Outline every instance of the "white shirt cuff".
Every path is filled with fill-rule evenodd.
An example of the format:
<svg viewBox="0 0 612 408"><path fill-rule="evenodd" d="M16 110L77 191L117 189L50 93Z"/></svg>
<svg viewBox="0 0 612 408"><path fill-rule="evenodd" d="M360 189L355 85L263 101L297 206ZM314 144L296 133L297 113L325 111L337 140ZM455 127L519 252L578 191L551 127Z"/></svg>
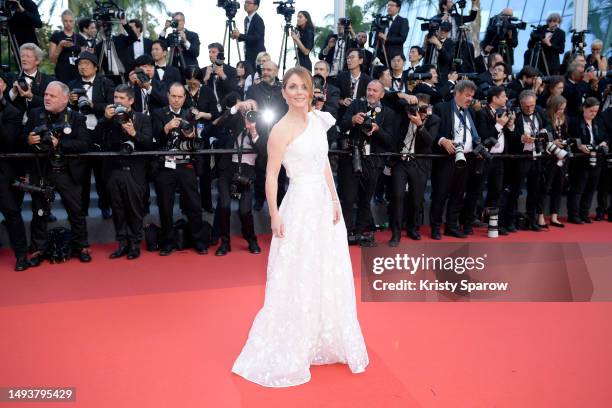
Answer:
<svg viewBox="0 0 612 408"><path fill-rule="evenodd" d="M230 114L233 115L234 115L238 112L238 108L235 106L233 106L230 110Z"/></svg>
<svg viewBox="0 0 612 408"><path fill-rule="evenodd" d="M498 123L497 124L496 122L495 127L499 134L503 129L503 126Z"/></svg>
<svg viewBox="0 0 612 408"><path fill-rule="evenodd" d="M9 92L9 96L12 101L14 101L18 95L17 94L12 87Z"/></svg>
<svg viewBox="0 0 612 408"><path fill-rule="evenodd" d="M189 41L185 40L184 45L185 45L185 49L188 50L189 50L191 45Z"/></svg>

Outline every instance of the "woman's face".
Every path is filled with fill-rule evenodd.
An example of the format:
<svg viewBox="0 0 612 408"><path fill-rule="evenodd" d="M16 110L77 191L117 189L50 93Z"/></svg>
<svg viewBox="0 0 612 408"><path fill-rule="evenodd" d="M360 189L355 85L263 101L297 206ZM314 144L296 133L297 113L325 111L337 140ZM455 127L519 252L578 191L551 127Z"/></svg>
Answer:
<svg viewBox="0 0 612 408"><path fill-rule="evenodd" d="M307 109L310 105L312 98L312 91L301 77L297 75L293 75L288 79L283 91L283 95L289 107L300 110Z"/></svg>
<svg viewBox="0 0 612 408"><path fill-rule="evenodd" d="M554 86L552 92L550 93L556 96L556 95L560 95L563 93L564 89L564 82L559 82Z"/></svg>
<svg viewBox="0 0 612 408"><path fill-rule="evenodd" d="M566 108L566 103L563 103L559 105L556 112L557 116L561 117L564 113Z"/></svg>
<svg viewBox="0 0 612 408"><path fill-rule="evenodd" d="M305 16L301 13L298 13L297 18L297 25L300 27L304 27L306 24L307 20Z"/></svg>
<svg viewBox="0 0 612 408"><path fill-rule="evenodd" d="M200 81L197 79L193 78L186 81L190 89L198 89L200 86Z"/></svg>
<svg viewBox="0 0 612 408"><path fill-rule="evenodd" d="M236 67L236 69L238 77L244 77L245 73L244 65L240 64Z"/></svg>

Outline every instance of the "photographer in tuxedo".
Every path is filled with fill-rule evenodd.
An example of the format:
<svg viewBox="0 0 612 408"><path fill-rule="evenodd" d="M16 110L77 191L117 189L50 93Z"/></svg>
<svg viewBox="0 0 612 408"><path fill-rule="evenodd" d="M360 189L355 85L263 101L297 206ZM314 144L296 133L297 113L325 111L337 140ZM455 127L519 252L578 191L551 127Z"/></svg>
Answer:
<svg viewBox="0 0 612 408"><path fill-rule="evenodd" d="M361 71L363 62L363 54L359 49L353 48L348 51L346 58L346 66L348 70L340 72L336 79L336 85L340 90L340 97L338 100L339 109L338 110L338 119L343 118L348 106L355 100L362 98L366 96L366 90L371 77Z"/></svg>
<svg viewBox="0 0 612 408"><path fill-rule="evenodd" d="M524 66L517 75L517 77L506 86L507 91L515 97L517 97L525 90L532 90L537 96L540 92L540 88L542 84L542 79L538 70L533 67L529 66Z"/></svg>
<svg viewBox="0 0 612 408"><path fill-rule="evenodd" d="M106 106L113 101L114 83L102 75L98 75L98 62L94 54L86 51L80 54L76 61L79 73L79 78L71 81L68 85L71 90L70 97L70 108L83 114L86 118L86 126L89 134L88 138L92 145L90 149L101 150L103 145L103 132L97 127L103 118ZM102 158L89 158L84 160L86 166L84 183L82 187L82 202L84 213L87 217L90 200L91 178L92 169L96 182L96 189L99 199L98 204L104 219L109 219L111 215L110 197L105 187L106 181L102 174Z"/></svg>
<svg viewBox="0 0 612 408"><path fill-rule="evenodd" d="M200 53L200 41L197 33L190 31L185 28L185 15L181 12L175 12L172 17L172 21L167 20L162 31L159 35L159 39L164 40L170 49L174 48L173 59L169 64L184 70L187 66L199 66L197 59ZM171 27L172 23L176 25L172 33L167 34L167 30Z"/></svg>
<svg viewBox="0 0 612 408"><path fill-rule="evenodd" d="M546 20L546 25L534 29L530 37L525 54L525 65L529 65L533 57L532 53L537 43L541 41L541 49L543 52L543 58L540 54L537 69L544 75L558 75L560 72L560 55L564 54L565 46L565 33L560 27L562 19L560 14L556 13L551 13Z"/></svg>
<svg viewBox="0 0 612 408"><path fill-rule="evenodd" d="M336 87L328 82L329 68L330 70L329 64L325 61L318 61L314 67L315 76L314 77L314 96L315 108L319 110L331 113L334 118L338 119L338 101L340 97L340 90ZM337 126L332 126L327 132L328 138L328 142L331 146L338 138ZM316 79L320 76L321 80Z"/></svg>
<svg viewBox="0 0 612 408"><path fill-rule="evenodd" d="M513 10L510 8L504 8L501 13L490 18L486 30L484 39L481 41L480 46L484 53L488 54L501 51L500 43L505 45L508 54L504 56L504 62L511 68L514 63L514 50L518 45L518 29L515 24L511 25L513 17Z"/></svg>
<svg viewBox="0 0 612 408"><path fill-rule="evenodd" d="M167 87L165 83L155 79L155 64L153 58L148 55L143 55L134 60L134 70L129 73L129 80L134 90L135 98L133 108L136 112L141 112L149 115L155 110L160 109L167 105L168 101L167 96Z"/></svg>
<svg viewBox="0 0 612 408"><path fill-rule="evenodd" d="M208 45L209 59L211 64L203 69L203 83L213 91L216 100L217 110L221 111L221 102L225 96L232 92L237 90L238 86L237 72L235 68L225 63L224 54L224 47L218 43L212 43Z"/></svg>
<svg viewBox="0 0 612 408"><path fill-rule="evenodd" d="M349 51L354 48L358 48L356 39L356 35L352 25L351 21L345 18L340 18L337 24L337 33L330 33L326 38L324 42L325 46L321 50L318 57L321 60L325 60L330 66L330 76L333 82L338 74L347 68L346 63Z"/></svg>
<svg viewBox="0 0 612 408"><path fill-rule="evenodd" d="M16 5L15 12L8 20L8 27L16 40L18 47L26 43L33 43L38 45L38 41L35 29L40 29L43 25L38 9L38 5L32 0L10 0L9 5L11 1Z"/></svg>
<svg viewBox="0 0 612 408"><path fill-rule="evenodd" d="M439 13L433 19L439 19L444 22L449 22L452 26L451 34L450 38L454 41L458 41L458 28L463 25L472 22L477 18L478 8L476 1L472 1L472 4L469 15L465 16L458 11L458 7L462 12L466 5L466 0L461 0L455 3L451 0L439 0ZM468 73L472 71L464 71Z"/></svg>
<svg viewBox="0 0 612 408"><path fill-rule="evenodd" d="M509 141L509 153L526 155L524 160L512 160L508 165L508 183L510 187L505 209L500 220L509 232L517 232L515 223L518 200L524 182L527 190L526 205L526 211L528 227L535 232L543 230L536 221L536 215L540 202L540 187L543 171L542 162L537 158L542 154L545 146L543 138L548 136L543 131L548 125L544 111L536 105L536 93L529 89L524 91L519 95L520 111L516 114L514 134Z"/></svg>
<svg viewBox="0 0 612 408"><path fill-rule="evenodd" d="M12 183L21 175L20 166L16 161L1 159L0 164L0 211L4 218L11 246L16 258L15 271L25 271L29 266L27 255L28 249L25 226L22 216L20 198L17 190L12 187ZM21 113L7 101L4 95L7 85L3 78L0 78L0 153L15 153L21 151L24 143L19 139L21 131Z"/></svg>
<svg viewBox="0 0 612 408"><path fill-rule="evenodd" d="M238 30L234 29L231 34L231 38L245 43L244 52L245 50L245 61L250 65L251 69L255 70L255 63L257 55L261 52L266 51L265 44L265 25L263 20L257 12L260 4L260 0L246 0L244 4L244 11L248 14L244 21L244 33L242 33Z"/></svg>
<svg viewBox="0 0 612 408"><path fill-rule="evenodd" d="M593 78L593 72L585 72L585 63L576 61L572 63L568 66L563 94L567 101L567 115L572 119L582 117L582 105L584 100L589 97L596 97L598 93L590 87L588 82Z"/></svg>
<svg viewBox="0 0 612 408"><path fill-rule="evenodd" d="M143 235L144 199L147 161L145 157L115 156L105 160L105 174L107 178L107 188L110 194L116 238L119 246L109 257L114 259L126 256L130 260L138 258L140 254L140 244ZM114 91L113 102L105 108L104 118L101 123L101 130L105 136L104 141L105 150L115 152L130 153L134 151L146 151L152 147L152 126L149 116L142 113L132 111L131 107L134 102L134 89L128 85L118 85Z"/></svg>
<svg viewBox="0 0 612 408"><path fill-rule="evenodd" d="M608 150L609 136L595 119L599 111L600 103L596 98L588 97L582 105L582 116L570 121L570 135L580 139L581 145L577 148L577 152L588 154L588 157L580 157L570 161L569 174L569 189L567 201L568 222L575 224L593 223L589 215L593 198L597 187L602 167L605 163L604 155Z"/></svg>
<svg viewBox="0 0 612 408"><path fill-rule="evenodd" d="M430 74L430 77L423 80L417 81L417 85L413 88L412 92L413 94L422 93L430 96L430 103L434 106L439 103L448 100L452 97L452 93L453 81L456 81L458 78L456 73L452 73L447 80L439 81L439 76L437 68L433 65L424 65L417 68L416 73L419 74Z"/></svg>
<svg viewBox="0 0 612 408"><path fill-rule="evenodd" d="M352 155L342 155L339 161L338 175L340 180L340 194L342 211L349 235L354 234L362 246L375 246L374 235L364 233L373 223L370 203L374 194L377 182L384 166L384 159L379 156L371 156L370 153L382 153L388 151L392 148L396 117L391 109L383 107L381 100L384 95L384 86L380 81L374 80L367 83L366 98L353 100L348 107L340 122L340 130ZM358 207L357 222L353 222L353 208L356 202ZM348 137L343 136L348 132Z"/></svg>
<svg viewBox="0 0 612 408"><path fill-rule="evenodd" d="M455 51L455 42L450 38L451 24L447 22L443 22L435 34L427 34L424 46L425 50L425 55L424 64L429 65L433 65L437 67L441 79L446 80L450 71Z"/></svg>
<svg viewBox="0 0 612 408"><path fill-rule="evenodd" d="M47 157L36 158L31 164L30 182L35 185L40 185L41 178L58 192L68 215L72 237L73 255L78 257L81 262L90 262L92 258L88 249L87 227L82 204L82 187L85 177L85 164L78 158L65 158L66 153L86 153L90 144L85 117L79 113L68 109L69 89L63 82L53 81L47 87L44 94L44 107L33 109L24 128L23 138L34 152L47 152ZM31 266L38 266L46 259L47 237L47 223L45 198L36 192L32 197L31 245L34 251L30 260Z"/></svg>
<svg viewBox="0 0 612 408"><path fill-rule="evenodd" d="M90 18L80 18L78 24L79 34L82 36L86 43L86 45L83 50L95 54L95 47L97 39L97 29L96 22Z"/></svg>
<svg viewBox="0 0 612 408"><path fill-rule="evenodd" d="M159 156L154 173L161 228L161 238L162 244L159 254L166 257L176 251L176 244L173 225L173 211L176 192L178 188L183 210L187 217L194 243L194 249L198 254L203 255L208 253L208 243L204 235L201 200L198 191L198 184L196 168L192 157L180 146L193 143L196 138L195 118L189 109L185 108L186 92L185 87L179 83L174 83L169 88L167 96L170 105L152 112L153 134L156 141L156 147L162 150L176 151L178 155L170 156Z"/></svg>
<svg viewBox="0 0 612 408"><path fill-rule="evenodd" d="M253 200L253 186L256 174L255 165L257 157L266 155L266 138L260 137L257 130L257 122L262 118L256 102L252 100L242 102L238 101L234 106L223 114L217 125L226 129L218 143L221 148L239 149L239 153L230 155L220 155L216 163L219 174L218 186L219 192L218 208L216 212L218 232L221 242L215 253L216 256L223 256L231 251L230 234L231 203L232 197L239 200L239 216L241 224L242 236L247 241L249 252L253 254L262 253L255 234L252 210ZM257 153L242 154L243 149L254 149Z"/></svg>
<svg viewBox="0 0 612 408"><path fill-rule="evenodd" d="M444 154L448 157L433 160L431 180L432 187L430 215L431 233L432 240L441 240L440 228L443 213L446 206L445 235L461 238L467 237L459 228L459 218L464 202L464 195L469 178L473 176L476 158L472 151L481 143L475 123L475 112L469 107L476 92L476 86L472 81L466 80L457 81L454 90L454 98L448 102L444 102L434 106L434 113L441 118L439 131L434 140L433 153Z"/></svg>
<svg viewBox="0 0 612 408"><path fill-rule="evenodd" d="M391 20L389 25L385 30L385 32L378 33L378 39L382 42L383 46L378 51L377 58L389 67L390 60L394 55L403 54L403 49L409 30L409 24L407 19L399 15L401 7L401 0L389 0L387 3L387 13Z"/></svg>
<svg viewBox="0 0 612 408"><path fill-rule="evenodd" d="M433 141L439 130L440 118L432 112L432 108L429 104L429 96L425 94L416 94L418 104L403 104L404 111L400 117L399 131L394 134L393 152L405 154L400 157L391 157L388 164L391 169L392 190L391 217L390 223L392 234L389 247L398 247L401 237L402 222L405 216L407 235L414 240L421 240L418 230L421 210L423 206L425 190L431 167L431 159L421 158L414 158L413 154L431 154ZM406 194L406 186L407 182L410 187Z"/></svg>
<svg viewBox="0 0 612 408"><path fill-rule="evenodd" d="M134 58L130 55L130 50L138 39L137 35L134 31L126 18L120 20L120 23L125 33L112 35L112 29L109 22L103 22L99 30L100 41L95 45L95 53L99 61L102 60L98 69L102 72L117 85L125 81L125 77L130 71L134 62ZM112 36L108 39L110 42L110 56L104 42L108 33Z"/></svg>
<svg viewBox="0 0 612 408"><path fill-rule="evenodd" d="M167 48L164 41L160 40L152 41L151 48L151 55L154 61L155 67L154 79L162 82L166 87L175 82L181 82L181 74L177 67L167 65Z"/></svg>
<svg viewBox="0 0 612 408"><path fill-rule="evenodd" d="M131 19L128 23L137 38L128 50L128 54L131 61L133 61L142 55L151 55L152 40L144 37L143 29L143 25L141 21L137 19Z"/></svg>

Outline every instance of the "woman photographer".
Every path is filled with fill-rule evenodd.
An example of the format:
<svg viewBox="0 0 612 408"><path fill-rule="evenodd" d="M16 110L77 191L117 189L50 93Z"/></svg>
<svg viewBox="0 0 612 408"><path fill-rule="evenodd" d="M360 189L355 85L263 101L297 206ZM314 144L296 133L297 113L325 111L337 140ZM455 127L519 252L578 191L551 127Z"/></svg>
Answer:
<svg viewBox="0 0 612 408"><path fill-rule="evenodd" d="M305 11L300 11L297 15L297 25L296 29L290 33L296 47L297 56L298 60L298 64L306 69L310 72L312 71L312 63L310 59L310 53L314 45L314 26L309 12Z"/></svg>
<svg viewBox="0 0 612 408"><path fill-rule="evenodd" d="M243 98L245 94L245 87L247 79L251 74L251 70L248 64L244 61L240 61L236 64L237 80L237 91Z"/></svg>
<svg viewBox="0 0 612 408"><path fill-rule="evenodd" d="M541 108L546 108L551 99L555 96L560 96L563 94L565 85L565 78L562 76L550 76L548 83L545 84L543 92L538 96L537 103Z"/></svg>
<svg viewBox="0 0 612 408"><path fill-rule="evenodd" d="M558 214L563 190L568 169L568 156L563 159L559 159L554 155L550 155L544 165L544 182L541 186L540 203L538 207L538 225L543 228L549 228L545 220L544 211L546 196L550 196L549 206L551 215L550 224L555 227L562 228L565 226L558 220ZM567 105L566 99L560 95L555 95L548 99L546 108L548 123L547 129L548 135L548 142L552 142L558 149L569 149L567 143L569 135L567 118L565 110Z"/></svg>

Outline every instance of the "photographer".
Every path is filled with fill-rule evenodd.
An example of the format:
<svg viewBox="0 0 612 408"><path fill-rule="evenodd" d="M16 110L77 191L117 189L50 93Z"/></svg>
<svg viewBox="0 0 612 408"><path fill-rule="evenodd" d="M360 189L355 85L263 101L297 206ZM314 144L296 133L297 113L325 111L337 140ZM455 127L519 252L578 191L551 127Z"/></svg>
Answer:
<svg viewBox="0 0 612 408"><path fill-rule="evenodd" d="M19 162L3 159L0 162L0 211L3 215L11 244L16 258L15 271L24 271L29 265L27 254L28 249L25 229L20 206L21 199L18 192L11 185L21 174ZM0 153L15 153L20 151L23 144L19 139L21 128L21 113L7 101L3 95L7 85L2 77L0 83Z"/></svg>
<svg viewBox="0 0 612 408"><path fill-rule="evenodd" d="M257 122L257 129L258 133L267 143L267 139L272 128L283 116L287 112L288 107L282 95L282 87L277 78L278 72L278 66L273 62L269 61L264 64L262 68L262 81L259 83L250 87L246 93L246 100L254 100L257 104L259 110L266 117L262 120ZM262 209L265 198L265 175L267 163L267 157L263 155L258 155L256 163L255 198L254 210L258 211ZM277 203L279 206L285 192L284 187L287 181L285 170L281 169L278 182Z"/></svg>
<svg viewBox="0 0 612 408"><path fill-rule="evenodd" d="M407 235L414 240L421 240L418 230L421 210L423 206L425 190L431 166L431 159L415 158L412 154L431 154L434 137L439 133L440 118L432 113L432 108L429 104L429 96L425 94L417 94L418 104L412 105L405 103L399 126L399 131L394 134L394 141L393 152L406 154L400 157L395 156L390 159L388 164L391 168L392 186L391 218L390 223L392 234L389 246L394 247L399 244L401 236L402 220L405 216ZM404 200L407 195L409 199L404 207ZM407 182L409 186L407 194L406 187Z"/></svg>
<svg viewBox="0 0 612 408"><path fill-rule="evenodd" d="M151 47L151 55L154 61L155 69L154 79L162 82L166 87L175 82L181 82L181 74L178 68L167 64L167 48L163 40L157 40L152 42Z"/></svg>
<svg viewBox="0 0 612 408"><path fill-rule="evenodd" d="M519 19L513 16L513 10L505 7L499 15L492 17L489 21L484 38L480 45L481 49L486 53L497 52L501 54L505 63L511 68L514 63L514 50L518 45L518 31L519 27L524 27L524 23L512 23Z"/></svg>
<svg viewBox="0 0 612 408"><path fill-rule="evenodd" d="M88 47L83 37L74 31L75 25L75 18L73 12L69 10L65 10L61 15L63 30L54 32L49 39L49 58L51 63L55 64L55 77L64 83L68 83L78 77L78 71L76 65L76 60L82 48Z"/></svg>
<svg viewBox="0 0 612 408"><path fill-rule="evenodd" d="M312 71L312 63L310 59L310 53L314 46L314 31L315 29L310 14L306 11L300 11L297 15L297 20L296 29L290 33L295 44L297 55L299 65L305 68L310 72Z"/></svg>
<svg viewBox="0 0 612 408"><path fill-rule="evenodd" d="M472 152L475 147L480 144L480 139L474 122L475 112L469 107L476 92L476 87L474 83L468 80L460 80L454 88L454 98L448 102L444 102L434 106L434 113L441 118L439 131L434 137L433 152L448 155L444 158L434 160L432 165L431 182L432 187L430 215L431 233L432 240L441 240L440 229L445 206L446 210L445 228L444 235L462 238L467 237L459 228L459 217L464 201L464 194L469 180L473 175L476 158Z"/></svg>
<svg viewBox="0 0 612 408"><path fill-rule="evenodd" d="M424 60L426 65L433 65L437 66L440 78L445 81L451 69L451 66L455 50L455 43L448 37L450 36L451 24L444 21L434 35L431 31L426 37L424 47L426 51Z"/></svg>
<svg viewBox="0 0 612 408"><path fill-rule="evenodd" d="M15 37L18 47L26 43L32 43L38 45L38 42L35 29L40 29L43 25L38 9L38 5L33 0L9 0L9 4L14 2L15 6L15 11L12 17L9 18L8 22L8 26L11 32Z"/></svg>
<svg viewBox="0 0 612 408"><path fill-rule="evenodd" d="M542 155L548 135L544 132L548 124L544 112L536 104L536 93L530 89L526 89L519 96L520 111L516 114L515 125L515 131L509 142L509 153L525 155L525 159L509 161L508 168L508 183L510 188L505 208L500 220L509 232L517 232L516 222L518 199L521 193L523 184L525 183L527 192L526 205L527 227L534 231L542 231L536 220L536 214L539 210L541 182L543 173L542 161L537 158Z"/></svg>
<svg viewBox="0 0 612 408"><path fill-rule="evenodd" d="M478 9L476 1L472 1L471 9L469 15L465 16L457 11L457 4L462 12L466 5L466 0L461 0L455 3L451 0L439 0L439 13L433 18L452 23L451 38L454 42L458 40L458 27L474 21L477 17Z"/></svg>
<svg viewBox="0 0 612 408"><path fill-rule="evenodd" d="M439 103L449 99L452 95L451 90L453 84L450 79L457 81L457 73L449 74L449 80L446 80L439 84L438 77L438 71L434 65L423 65L416 70L416 76L425 76L426 78L422 80L417 80L417 84L412 91L413 94L422 93L430 95L430 103L434 106Z"/></svg>
<svg viewBox="0 0 612 408"><path fill-rule="evenodd" d="M546 113L548 122L547 131L548 131L547 150L549 156L544 163L544 181L541 186L540 198L541 202L538 209L538 223L540 227L548 228L544 215L545 201L547 196L551 196L549 205L551 216L550 225L561 228L565 226L558 220L558 215L568 169L569 155L570 146L567 117L565 113L567 102L563 96L558 95L552 97L548 100ZM564 160L556 157L560 153L565 155ZM555 151L559 153L550 155Z"/></svg>
<svg viewBox="0 0 612 408"><path fill-rule="evenodd" d="M86 117L86 126L89 134L88 138L94 147L100 150L103 144L104 133L98 127L99 122L103 119L106 105L112 102L114 85L112 81L101 75L97 75L98 62L94 54L85 51L80 54L76 61L79 72L79 78L70 82L68 85L71 90L70 97L70 106L72 110L78 111ZM96 188L99 200L98 204L104 219L109 219L111 215L110 197L105 187L106 181L102 174L102 158L89 158L84 160L86 165L85 176L85 181L82 187L82 206L87 217L90 200L91 176L92 169L96 182Z"/></svg>
<svg viewBox="0 0 612 408"><path fill-rule="evenodd" d="M221 148L239 149L240 153L231 155L220 155L216 163L219 174L218 186L219 192L218 208L216 212L218 229L221 242L215 253L216 256L223 256L231 251L230 236L231 199L236 197L239 201L239 214L243 238L247 241L249 252L255 254L262 253L255 234L252 210L253 200L253 186L256 173L255 165L258 155L266 156L266 139L259 136L256 123L260 118L256 101L248 100L243 102L238 102L221 117L220 125L226 130L219 142ZM242 154L243 149L249 150L254 149L257 153Z"/></svg>
<svg viewBox="0 0 612 408"><path fill-rule="evenodd" d="M578 62L573 62L568 66L563 95L567 100L567 115L571 118L577 118L582 116L581 110L583 102L586 98L593 96L596 97L597 93L590 87L588 83L593 77L592 73L585 73L585 67L584 63Z"/></svg>
<svg viewBox="0 0 612 408"><path fill-rule="evenodd" d="M349 235L354 233L362 246L375 246L373 235L363 233L373 222L370 205L377 183L385 162L381 156L370 156L371 153L381 153L390 150L393 144L393 136L395 128L395 116L391 109L382 107L381 100L384 95L384 87L381 82L374 80L367 84L366 98L353 100L342 117L340 124L340 130L343 134L348 133L348 143L353 154L340 157L338 170L341 187L341 195L342 211ZM357 203L358 209L357 222L353 222L353 207Z"/></svg>
<svg viewBox="0 0 612 408"><path fill-rule="evenodd" d="M197 33L185 29L185 15L181 12L175 12L172 17L172 21L167 20L162 31L159 35L159 39L165 40L168 47L171 49L172 57L171 65L183 69L188 66L199 66L197 59L200 53L200 41ZM169 27L173 27L173 32L167 35L166 33Z"/></svg>
<svg viewBox="0 0 612 408"><path fill-rule="evenodd" d="M481 197L486 185L487 194L484 203L484 208L500 208L503 188L505 161L497 156L501 154L507 154L509 150L509 142L513 138L515 127L515 115L513 111L506 108L508 97L503 87L492 85L486 93L487 105L476 113L476 126L483 145L493 157L489 160L485 161L481 181L476 190L472 190L475 194L468 194L467 200L471 201L470 207L475 209L478 201ZM500 235L508 235L506 229L500 226L499 231ZM474 220L473 212L470 219ZM470 232L471 225L467 232Z"/></svg>
<svg viewBox="0 0 612 408"><path fill-rule="evenodd" d="M361 67L363 63L363 55L360 50L353 48L348 51L346 58L348 71L343 71L338 74L335 84L340 90L340 98L338 101L339 108L337 117L342 118L349 105L355 100L362 98L366 95L367 86L370 81L370 77L361 71Z"/></svg>
<svg viewBox="0 0 612 408"><path fill-rule="evenodd" d="M133 87L135 98L133 108L136 112L141 112L149 115L155 110L160 109L168 104L166 92L167 88L166 84L155 79L155 65L152 57L148 55L143 55L134 60L134 70L129 73L129 80Z"/></svg>
<svg viewBox="0 0 612 408"><path fill-rule="evenodd" d="M491 82L492 78L492 74L495 67L499 62L504 62L502 56L498 53L491 53L486 58L482 55L477 58L476 65L479 66L479 59L483 66L486 66L486 70L480 74L476 81L476 84L479 85L485 82ZM506 69L506 75L508 72Z"/></svg>
<svg viewBox="0 0 612 408"><path fill-rule="evenodd" d="M386 65L389 65L389 61L394 55L403 54L404 43L406 41L409 30L409 24L407 19L399 15L401 7L401 0L389 0L387 3L387 11L390 21L384 32L378 32L378 38L383 46L378 49L377 58Z"/></svg>
<svg viewBox="0 0 612 408"><path fill-rule="evenodd" d="M318 57L320 60L324 60L331 66L330 77L333 79L346 68L345 63L348 56L348 51L357 47L356 36L351 20L346 18L340 18L337 24L337 33L330 33L322 44L326 45L321 50Z"/></svg>
<svg viewBox="0 0 612 408"><path fill-rule="evenodd" d="M45 183L50 183L59 194L68 215L72 237L71 243L73 254L82 262L90 262L92 258L88 249L87 226L82 204L82 186L86 178L85 165L79 158L66 158L63 154L78 153L86 153L90 144L84 115L68 109L69 89L63 82L53 81L47 87L44 94L44 107L33 109L24 128L24 138L34 152L48 152L48 158L41 157L34 160L41 165L31 167L30 182L35 185L40 185L41 177ZM47 237L47 219L45 215L45 199L39 194L32 194L32 202L31 245L34 251L30 260L31 266L38 266L46 259Z"/></svg>
<svg viewBox="0 0 612 408"><path fill-rule="evenodd" d="M119 247L109 255L112 260L126 255L128 260L137 259L140 255L140 243L143 237L144 197L146 186L146 171L147 161L145 157L117 156L105 160L105 171L107 179L107 188L110 194L113 213L113 221ZM119 85L114 89L113 104L106 106L101 128L105 136L105 150L114 152L129 153L133 151L146 151L152 147L152 126L149 116L142 113L132 111L131 107L134 102L134 90L128 85Z"/></svg>
<svg viewBox="0 0 612 408"><path fill-rule="evenodd" d="M250 69L250 65L249 64L250 73L245 80L244 85L244 92L243 97L251 86L257 84L261 82L262 70L264 64L272 60L270 55L265 51L259 53L256 58L256 66L254 69Z"/></svg>
<svg viewBox="0 0 612 408"><path fill-rule="evenodd" d="M419 46L411 46L408 56L409 67L405 70L406 74L410 74L416 72L417 67L421 66L421 62L425 55L425 51Z"/></svg>
<svg viewBox="0 0 612 408"><path fill-rule="evenodd" d="M212 43L208 45L209 57L211 64L204 69L204 74L203 78L204 84L212 90L216 99L217 109L221 110L221 102L226 95L237 90L237 73L235 68L225 63L224 54L224 47L218 43Z"/></svg>
<svg viewBox="0 0 612 408"><path fill-rule="evenodd" d="M240 31L236 29L233 30L231 34L231 38L245 43L244 52L245 50L245 60L254 70L256 58L260 52L266 51L265 44L265 25L263 20L257 12L260 4L260 0L246 0L244 4L244 11L248 14L244 21L244 33L240 33Z"/></svg>
<svg viewBox="0 0 612 408"><path fill-rule="evenodd" d="M558 75L547 78L543 92L538 96L537 105L545 109L550 99L555 96L560 96L564 93L565 79L563 76Z"/></svg>
<svg viewBox="0 0 612 408"><path fill-rule="evenodd" d="M370 73L374 60L374 56L372 52L365 47L368 42L368 35L365 31L361 31L357 33L356 40L356 46L363 54L364 58L364 62L362 65L362 72Z"/></svg>
<svg viewBox="0 0 612 408"><path fill-rule="evenodd" d="M131 19L128 23L137 38L132 45L128 50L129 58L133 61L142 55L151 55L152 40L144 37L143 29L143 25L141 21L137 19Z"/></svg>
<svg viewBox="0 0 612 408"><path fill-rule="evenodd" d="M112 35L112 22L107 10L98 10L104 11L103 20L98 20L100 41L96 44L95 53L100 63L100 71L102 72L117 85L124 82L125 77L130 71L134 62L134 58L130 55L130 49L138 39L138 37L129 24L124 12L120 10L114 10L115 14L121 14L120 24L125 32L125 34Z"/></svg>
<svg viewBox="0 0 612 408"><path fill-rule="evenodd" d="M219 115L215 95L211 89L203 84L202 70L197 67L193 66L185 69L185 77L187 84L187 95L184 107L191 110L196 122L196 129L197 135L203 142L202 149L211 149L210 138L217 135L212 123ZM200 183L200 192L203 209L213 214L211 192L212 175L211 172L211 155L198 155L195 160Z"/></svg>
<svg viewBox="0 0 612 408"><path fill-rule="evenodd" d="M173 156L160 156L155 171L155 182L161 227L161 243L160 256L168 256L176 250L176 239L173 226L173 211L176 192L178 189L184 212L187 216L191 234L193 238L195 251L199 254L203 255L208 253L208 244L207 239L204 235L204 227L202 216L201 198L198 193L198 184L196 168L192 159L187 153ZM189 110L184 107L187 92L181 83L174 83L169 87L168 96L169 106L156 110L152 112L153 136L159 149L180 152L190 151L189 147L198 142L195 125L195 119Z"/></svg>
<svg viewBox="0 0 612 408"><path fill-rule="evenodd" d="M12 85L7 94L8 98L11 102L20 112L22 116L26 119L31 109L43 106L43 94L48 84L52 82L54 78L43 73L38 69L43 59L43 52L38 46L32 43L25 43L20 48L20 58L22 70L18 75L12 75L7 77L7 83Z"/></svg>
<svg viewBox="0 0 612 408"><path fill-rule="evenodd" d="M495 66L491 72L490 80L483 82L478 86L478 90L476 95L477 99L482 100L487 98L488 91L493 87L500 87L504 89L509 100L510 99L514 99L519 94L515 94L513 90L511 89L506 90L506 65L502 62L498 62Z"/></svg>
<svg viewBox="0 0 612 408"><path fill-rule="evenodd" d="M392 79L392 83L391 90L401 92L407 92L406 79L407 81L407 72L403 70L406 59L402 52L401 54L394 55L390 60L391 73Z"/></svg>
<svg viewBox="0 0 612 408"><path fill-rule="evenodd" d="M524 66L518 74L516 78L507 85L507 90L513 96L510 98L515 98L519 95L525 90L531 90L536 93L536 96L540 94L540 90L542 83L542 79L537 69L533 67L529 66Z"/></svg>
<svg viewBox="0 0 612 408"><path fill-rule="evenodd" d="M78 22L79 34L82 36L86 43L86 45L83 51L87 51L91 53L95 53L95 49L97 33L97 27L95 21L90 18L81 18Z"/></svg>
<svg viewBox="0 0 612 408"><path fill-rule="evenodd" d="M575 224L592 223L589 215L594 194L598 184L601 169L605 162L604 156L609 151L608 144L609 136L605 133L605 129L600 129L600 124L594 120L599 110L600 103L596 98L588 97L582 105L582 113L580 117L571 120L569 134L580 139L581 144L576 146L577 152L586 154L589 156L576 158L570 162L569 173L569 189L567 201L568 222Z"/></svg>
<svg viewBox="0 0 612 408"><path fill-rule="evenodd" d="M539 59L538 66L534 67L548 76L553 75L558 75L560 72L560 55L564 53L565 45L565 32L559 28L561 21L561 15L557 13L551 13L546 20L547 25L536 27L531 34L528 44L528 48L525 54L525 65L529 65L534 58L533 51L537 49L536 45L541 42L541 49L544 55L538 55Z"/></svg>
<svg viewBox="0 0 612 408"><path fill-rule="evenodd" d="M338 118L338 101L340 97L340 90L333 85L328 83L327 79L329 74L329 64L325 61L318 61L314 67L315 74L313 79L314 85L314 101L313 101L315 109L331 113L334 118ZM328 141L330 144L337 140L338 136L337 127L333 126L327 131Z"/></svg>

